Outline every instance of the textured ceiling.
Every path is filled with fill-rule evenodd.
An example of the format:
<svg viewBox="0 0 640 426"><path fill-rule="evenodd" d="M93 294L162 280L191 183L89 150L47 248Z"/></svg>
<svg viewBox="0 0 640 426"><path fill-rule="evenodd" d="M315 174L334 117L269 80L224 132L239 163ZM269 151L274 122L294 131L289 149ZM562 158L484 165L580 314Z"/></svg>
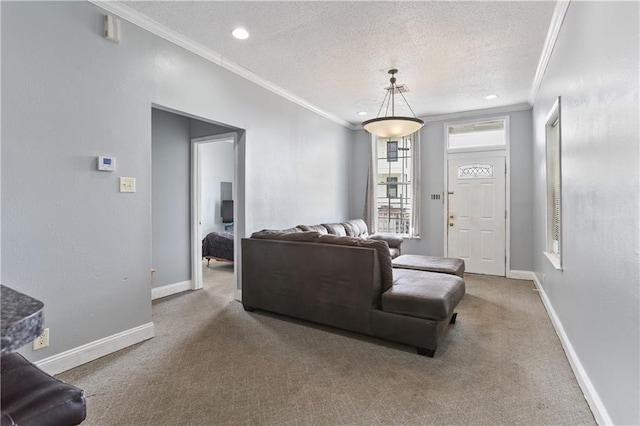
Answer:
<svg viewBox="0 0 640 426"><path fill-rule="evenodd" d="M388 85L388 68L398 68L397 83L407 85L410 91L404 95L418 117L525 103L527 101L555 5L554 1L399 2L329 1L282 2L268 1L167 1L161 2L119 1L124 5L201 45L325 111L354 124L376 116ZM252 36L241 42L230 35L231 29L244 26ZM499 98L491 101L483 99L488 94L498 94ZM358 116L358 111L368 111L368 116Z"/></svg>

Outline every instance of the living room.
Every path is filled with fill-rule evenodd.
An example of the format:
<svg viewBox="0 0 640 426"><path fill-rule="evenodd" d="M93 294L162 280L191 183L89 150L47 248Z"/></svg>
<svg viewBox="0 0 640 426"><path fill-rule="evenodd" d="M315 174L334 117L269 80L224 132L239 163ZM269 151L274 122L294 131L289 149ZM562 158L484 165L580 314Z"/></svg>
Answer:
<svg viewBox="0 0 640 426"><path fill-rule="evenodd" d="M88 2L2 2L2 207L1 282L45 302L45 323L51 332L50 347L34 352L27 346L21 352L46 371L57 374L155 336L149 270L153 267L151 257L152 107L156 107L239 129L236 235L245 236L264 228L275 229L362 217L368 162L368 135L330 119L243 78L232 71L123 19L121 43L108 42L101 33L106 10ZM639 424L639 274L638 101L638 3L570 2L558 25L557 39L531 105L480 111L460 117L510 116L512 138L511 165L512 180L511 270L526 271L545 293L550 314L581 388L599 424ZM558 270L544 257L546 232L545 125L547 115L558 96L563 99L563 270ZM425 117L424 144L424 194L444 192L444 124L450 117ZM404 251L442 256L443 208L426 199L422 240L405 241ZM94 162L99 154L117 157L117 173L97 173ZM118 176L136 177L136 194L121 194L116 190Z"/></svg>

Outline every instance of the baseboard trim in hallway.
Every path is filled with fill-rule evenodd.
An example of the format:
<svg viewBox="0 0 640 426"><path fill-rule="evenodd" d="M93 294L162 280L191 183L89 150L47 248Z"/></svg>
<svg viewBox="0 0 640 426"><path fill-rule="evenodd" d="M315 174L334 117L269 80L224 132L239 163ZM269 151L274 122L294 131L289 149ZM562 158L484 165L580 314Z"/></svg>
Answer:
<svg viewBox="0 0 640 426"><path fill-rule="evenodd" d="M507 272L506 277L512 279L525 280L529 280L533 281L535 279L535 275L532 271L516 270L510 270L508 271Z"/></svg>
<svg viewBox="0 0 640 426"><path fill-rule="evenodd" d="M47 373L52 375L61 373L109 354L154 337L154 326L153 321L140 326L106 337L38 361L34 364Z"/></svg>
<svg viewBox="0 0 640 426"><path fill-rule="evenodd" d="M179 282L158 287L152 288L152 300L154 300L172 295L186 291L191 290L192 288L192 280L187 280L185 281Z"/></svg>
<svg viewBox="0 0 640 426"><path fill-rule="evenodd" d="M613 423L602 401L584 369L565 332L561 322L554 309L543 287L535 274L533 274L533 280L538 291L541 299L561 343L571 367L587 402L596 420L599 425L611 425Z"/></svg>

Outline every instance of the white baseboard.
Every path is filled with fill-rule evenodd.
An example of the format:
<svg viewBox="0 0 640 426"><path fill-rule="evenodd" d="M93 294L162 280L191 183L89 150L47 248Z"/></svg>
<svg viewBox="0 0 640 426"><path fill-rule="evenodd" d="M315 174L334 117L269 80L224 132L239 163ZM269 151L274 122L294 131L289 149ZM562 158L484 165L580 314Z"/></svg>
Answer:
<svg viewBox="0 0 640 426"><path fill-rule="evenodd" d="M241 289L237 289L235 293L235 300L241 302L242 302L242 291Z"/></svg>
<svg viewBox="0 0 640 426"><path fill-rule="evenodd" d="M531 271L511 270L507 272L507 278L522 280L528 280L533 281L535 278L535 274Z"/></svg>
<svg viewBox="0 0 640 426"><path fill-rule="evenodd" d="M152 288L152 300L164 297L190 290L192 289L192 284L191 280L186 280L188 281L184 281L166 285L165 286Z"/></svg>
<svg viewBox="0 0 640 426"><path fill-rule="evenodd" d="M599 425L612 425L613 423L603 403L584 369L565 332L561 322L554 309L540 282L534 273L533 280L538 290L541 299L564 349L566 355L580 387L596 420Z"/></svg>
<svg viewBox="0 0 640 426"><path fill-rule="evenodd" d="M127 347L154 337L154 326L153 321L149 323L112 335L55 355L36 362L35 365L50 375L55 375L99 358Z"/></svg>

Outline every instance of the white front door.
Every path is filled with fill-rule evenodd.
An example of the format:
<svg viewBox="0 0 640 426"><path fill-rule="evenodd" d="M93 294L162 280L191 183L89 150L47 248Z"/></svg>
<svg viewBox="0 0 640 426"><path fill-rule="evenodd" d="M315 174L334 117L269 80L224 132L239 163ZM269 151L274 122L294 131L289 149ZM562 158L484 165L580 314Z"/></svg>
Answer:
<svg viewBox="0 0 640 426"><path fill-rule="evenodd" d="M505 276L506 253L505 248L506 223L505 196L505 157L489 157L479 156L475 157L448 159L448 173L447 256L464 259L466 272L501 276Z"/></svg>

